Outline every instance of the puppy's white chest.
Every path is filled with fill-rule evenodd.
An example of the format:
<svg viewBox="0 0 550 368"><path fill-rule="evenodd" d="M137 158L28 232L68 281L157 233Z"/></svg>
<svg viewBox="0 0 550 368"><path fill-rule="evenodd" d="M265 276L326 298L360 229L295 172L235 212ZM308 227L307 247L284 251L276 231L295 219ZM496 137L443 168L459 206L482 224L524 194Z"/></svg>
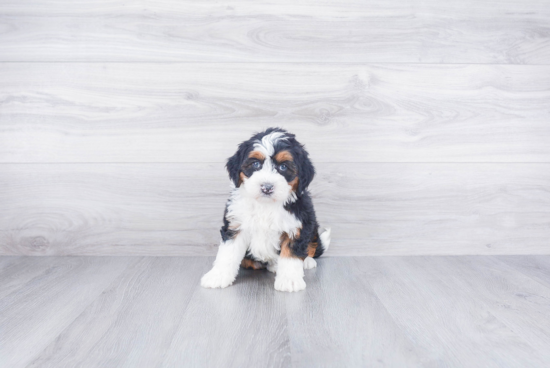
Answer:
<svg viewBox="0 0 550 368"><path fill-rule="evenodd" d="M229 213L234 221L240 224L239 229L239 236L243 236L249 244L248 247L249 252L258 260L265 262L270 262L277 258L280 247L280 237L283 232L294 234L298 228L301 228L301 222L292 214L285 210L281 204L275 203L261 202L240 197L241 198L234 198L228 208Z"/></svg>
<svg viewBox="0 0 550 368"><path fill-rule="evenodd" d="M259 207L254 210L248 219L246 228L250 236L249 252L257 259L264 262L268 262L278 257L278 250L280 250L280 237L283 232L294 233L296 229L300 224L294 216L289 214L284 208L276 209L263 208Z"/></svg>

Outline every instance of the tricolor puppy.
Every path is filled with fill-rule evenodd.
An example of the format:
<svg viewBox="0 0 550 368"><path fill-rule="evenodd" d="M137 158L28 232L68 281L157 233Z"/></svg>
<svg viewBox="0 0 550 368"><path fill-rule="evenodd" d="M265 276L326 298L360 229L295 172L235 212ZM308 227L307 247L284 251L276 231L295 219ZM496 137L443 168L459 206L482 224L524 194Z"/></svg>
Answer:
<svg viewBox="0 0 550 368"><path fill-rule="evenodd" d="M265 131L240 144L236 153L228 159L226 166L233 184L231 194L226 206L223 225L221 229L221 243L212 269L201 278L201 286L208 288L223 288L231 285L235 280L240 266L247 268L258 269L266 268L276 274L274 286L276 290L292 292L305 289L304 270L316 267L316 262L313 258L319 257L328 249L330 241L330 228L320 233L311 198L307 189L315 174L314 168L304 148L293 135L280 128L270 128Z"/></svg>

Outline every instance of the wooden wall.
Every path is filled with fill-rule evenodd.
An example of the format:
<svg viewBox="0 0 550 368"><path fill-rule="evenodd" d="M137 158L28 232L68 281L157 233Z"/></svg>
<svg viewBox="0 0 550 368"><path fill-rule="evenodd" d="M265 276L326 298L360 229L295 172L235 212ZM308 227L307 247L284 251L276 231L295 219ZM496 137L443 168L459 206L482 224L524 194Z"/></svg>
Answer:
<svg viewBox="0 0 550 368"><path fill-rule="evenodd" d="M241 141L265 127L280 126L294 132L310 152L319 174L311 186L320 223L333 228L333 242L327 255L504 254L550 254L550 1L399 0L255 1L73 1L3 0L0 6L0 255L214 255L229 183L223 164Z"/></svg>

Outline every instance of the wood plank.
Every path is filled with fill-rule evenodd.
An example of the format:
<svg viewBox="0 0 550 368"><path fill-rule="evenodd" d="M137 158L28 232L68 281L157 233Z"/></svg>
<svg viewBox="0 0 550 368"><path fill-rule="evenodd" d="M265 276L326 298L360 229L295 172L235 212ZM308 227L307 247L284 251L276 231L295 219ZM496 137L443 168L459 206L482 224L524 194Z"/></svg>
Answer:
<svg viewBox="0 0 550 368"><path fill-rule="evenodd" d="M234 153L236 146L254 132L270 126L281 126L296 134L316 162L550 162L550 126L548 122L548 102L550 98L550 66L454 65L418 65L406 64L384 65L270 63L266 64L191 64L1 63L0 68L0 100L2 104L0 132L0 163L54 162L223 162Z"/></svg>
<svg viewBox="0 0 550 368"><path fill-rule="evenodd" d="M52 261L45 257L31 262L25 262L23 257L3 256L0 260L2 267L0 271L0 280L2 280L0 287L0 300L20 289L25 285L31 282L39 280L45 277L52 272Z"/></svg>
<svg viewBox="0 0 550 368"><path fill-rule="evenodd" d="M550 289L501 262L500 257L360 257L320 258L318 268L306 271L307 290L297 293L281 293L273 289L274 275L266 271L242 271L234 286L224 289L201 289L198 278L210 267L212 257L27 257L11 258L22 268L14 273L21 287L0 300L0 349L4 365L11 367L110 366L125 367L238 366L330 367L389 366L546 367L550 358L547 347L549 343ZM34 264L46 273L30 282L25 274Z"/></svg>
<svg viewBox="0 0 550 368"><path fill-rule="evenodd" d="M4 256L0 257L0 274L4 273L5 272L12 272L8 269L13 266L18 264L19 256Z"/></svg>
<svg viewBox="0 0 550 368"><path fill-rule="evenodd" d="M306 292L289 295L285 295L288 317L288 327L291 349L292 367L370 367L374 366L387 367L405 367L425 366L430 351L418 346L415 341L411 340L395 322L369 285L362 280L363 276L355 262L362 262L363 258L356 261L350 257L326 258L317 259L318 267L305 272Z"/></svg>
<svg viewBox="0 0 550 368"><path fill-rule="evenodd" d="M211 259L204 257L145 257L122 274L91 304L51 343L46 347L28 367L93 366L106 366L129 367L143 366L152 367L162 361L186 308L199 284L202 273L211 263Z"/></svg>
<svg viewBox="0 0 550 368"><path fill-rule="evenodd" d="M2 365L9 367L24 367L29 363L85 309L92 301L96 299L125 268L132 265L132 259L120 257L68 257L52 258L23 257L20 261L23 271L32 269L26 265L34 264L44 272L40 276L30 279L22 274L17 275L21 282L16 290L0 299L0 356L2 356Z"/></svg>
<svg viewBox="0 0 550 368"><path fill-rule="evenodd" d="M0 180L2 208L9 209L14 212L1 211L1 253L33 255L209 255L215 254L225 204L229 191L229 180L222 164L90 164L32 165L3 165Z"/></svg>
<svg viewBox="0 0 550 368"><path fill-rule="evenodd" d="M52 2L3 0L1 20L3 31L0 39L1 61L142 61L307 62L408 62L435 63L493 63L542 64L550 62L550 39L548 35L549 10L546 2L533 0L519 3L512 1L416 1L405 2L398 0L354 1L307 1L298 3L288 0L274 2L262 1L234 1L222 3L214 1L143 1L128 3L120 0L95 2L69 1Z"/></svg>
<svg viewBox="0 0 550 368"><path fill-rule="evenodd" d="M547 364L549 357L547 349L541 349L544 339L524 340L524 334L509 325L510 319L502 320L498 304L509 297L504 293L491 291L493 285L478 274L474 277L470 277L462 270L455 269L455 263L463 261L468 263L470 269L483 272L484 264L476 262L490 257L433 257L428 259L420 257L384 257L357 259L356 266L361 271L363 281L371 286L396 322L418 346L431 352L423 358L433 366L503 367L532 366L541 367ZM475 279L475 284L454 282L460 277ZM523 321L516 313L514 321L518 321L517 328ZM549 311L549 305L547 304L538 309ZM513 280L516 274L506 276L506 280ZM531 311L527 306L523 305L522 312ZM491 293L490 298L486 298L484 293ZM437 272L431 272L433 267L437 267Z"/></svg>
<svg viewBox="0 0 550 368"><path fill-rule="evenodd" d="M198 286L182 318L177 325L176 332L160 366L165 367L243 367L247 366L278 367L290 367L290 353L285 304L285 294L274 290L274 275L265 270L261 271L242 270L233 286L223 289L204 289ZM205 273L211 268L210 264L201 271Z"/></svg>
<svg viewBox="0 0 550 368"><path fill-rule="evenodd" d="M470 292L470 296L475 295L476 300L487 305L493 315L518 336L538 351L536 355L545 357L546 365L550 358L550 352L547 348L550 344L550 288L492 257L472 256L468 257L438 258L433 260L431 268L425 268L436 277L440 277L444 271L455 282L449 285L450 291L466 287Z"/></svg>
<svg viewBox="0 0 550 368"><path fill-rule="evenodd" d="M322 226L333 227L333 240L327 255L499 254L549 254L550 196L546 186L550 180L550 164L423 164L350 163L346 164L317 164L318 175L311 187L318 218ZM229 191L228 179L222 164L3 164L0 179L0 253L4 255L215 255L223 210Z"/></svg>
<svg viewBox="0 0 550 368"><path fill-rule="evenodd" d="M512 267L516 270L534 279L545 286L550 287L550 260L548 257L534 256L495 256L499 261L503 262Z"/></svg>

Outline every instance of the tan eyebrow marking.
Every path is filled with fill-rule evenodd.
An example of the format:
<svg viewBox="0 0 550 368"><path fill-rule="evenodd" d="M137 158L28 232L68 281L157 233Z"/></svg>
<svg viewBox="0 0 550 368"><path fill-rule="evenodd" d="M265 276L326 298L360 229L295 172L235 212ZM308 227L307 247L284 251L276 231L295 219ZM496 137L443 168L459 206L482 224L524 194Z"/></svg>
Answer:
<svg viewBox="0 0 550 368"><path fill-rule="evenodd" d="M275 157L276 161L280 162L289 161L293 161L293 157L291 153L287 151L281 151L275 155Z"/></svg>
<svg viewBox="0 0 550 368"><path fill-rule="evenodd" d="M259 160L265 160L265 155L262 153L258 151L251 151L248 157L251 158L255 158Z"/></svg>

